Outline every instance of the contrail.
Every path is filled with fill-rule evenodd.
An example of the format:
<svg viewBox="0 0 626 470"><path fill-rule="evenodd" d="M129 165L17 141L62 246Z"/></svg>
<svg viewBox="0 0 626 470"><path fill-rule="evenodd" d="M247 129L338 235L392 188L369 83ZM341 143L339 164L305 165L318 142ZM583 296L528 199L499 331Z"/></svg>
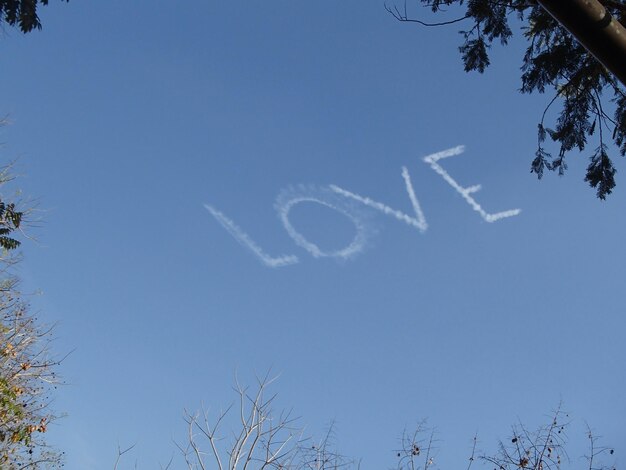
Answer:
<svg viewBox="0 0 626 470"><path fill-rule="evenodd" d="M348 260L363 251L367 244L369 231L364 219L354 208L347 206L345 202L337 199L334 193L325 188L302 187L285 189L278 195L275 205L276 210L285 229L296 244L306 250L315 258L324 257L335 257ZM313 202L324 206L343 214L352 221L356 229L356 233L351 243L343 249L329 252L322 251L318 245L308 240L292 226L289 220L290 210L296 205L303 202Z"/></svg>
<svg viewBox="0 0 626 470"><path fill-rule="evenodd" d="M295 264L299 262L298 257L294 255L281 256L274 258L264 252L262 248L252 240L248 234L247 234L230 219L222 213L208 204L203 205L227 231L242 245L247 248L259 258L264 265L274 268Z"/></svg>
<svg viewBox="0 0 626 470"><path fill-rule="evenodd" d="M458 155L464 152L465 148L463 145L462 145L429 155L423 158L424 161L462 196L471 207L480 214L483 219L488 222L495 222L501 219L518 215L522 209L514 209L500 212L493 214L487 213L476 201L471 195L481 189L481 185L476 185L468 187L463 187L454 180L437 162L442 159Z"/></svg>
<svg viewBox="0 0 626 470"><path fill-rule="evenodd" d="M414 210L416 214L416 218L409 216L382 203L375 201L368 197L364 197L346 190L335 185L330 185L330 189L343 196L357 201L369 207L376 209L405 223L416 228L422 233L426 231L428 227L426 220L418 200L417 199L411 182L409 173L406 167L402 167L402 176L405 182L407 192Z"/></svg>

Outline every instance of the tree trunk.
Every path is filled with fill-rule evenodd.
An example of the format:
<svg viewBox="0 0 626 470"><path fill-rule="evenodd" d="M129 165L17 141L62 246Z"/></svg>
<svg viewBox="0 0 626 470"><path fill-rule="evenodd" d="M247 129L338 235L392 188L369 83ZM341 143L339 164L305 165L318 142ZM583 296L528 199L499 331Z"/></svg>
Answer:
<svg viewBox="0 0 626 470"><path fill-rule="evenodd" d="M626 28L608 12L598 0L538 0L539 4L561 24L592 54L626 86Z"/></svg>

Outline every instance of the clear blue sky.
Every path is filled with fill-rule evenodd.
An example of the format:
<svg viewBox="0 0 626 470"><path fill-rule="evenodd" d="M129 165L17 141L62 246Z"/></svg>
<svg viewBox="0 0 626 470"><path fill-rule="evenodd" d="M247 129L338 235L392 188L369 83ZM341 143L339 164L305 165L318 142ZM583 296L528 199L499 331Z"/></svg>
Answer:
<svg viewBox="0 0 626 470"><path fill-rule="evenodd" d="M395 22L384 10L382 1L236 2L117 1L53 3L41 11L44 30L24 36L7 28L2 39L1 111L13 124L2 130L2 160L19 157L20 188L38 199L46 223L36 233L40 243L25 243L21 273L27 288L45 293L32 301L47 322L57 322L57 354L74 351L60 369L69 384L57 391L55 409L69 413L49 435L67 454L67 469L112 469L117 445L137 445L126 467L155 468L176 452L171 440L184 438L183 409L226 407L234 398L231 387L236 372L244 383L270 368L281 376L274 386L281 407L292 408L314 436L335 419L338 449L363 461L363 470L393 467L400 434L424 418L438 428L440 468L460 468L469 454L474 433L478 431L484 450L493 449L519 418L533 428L562 400L574 419L571 438L580 439L586 419L611 446L626 442L624 278L626 167L618 158L618 187L605 203L582 181L588 157L572 155L566 178L549 174L539 183L529 170L536 143L536 124L547 98L518 95L522 42L493 50L493 66L482 76L464 74L457 51L459 26L429 29ZM349 200L323 189L333 184L415 217L401 172L405 165L429 228L424 232L354 201L346 210L357 215L369 242L350 259L315 258L291 240L274 205L281 191L285 200L306 194L344 205ZM350 219L329 207L309 201L292 206L288 221L307 239L327 251L348 247L356 231ZM486 223L422 157L462 144L466 152L438 162L461 186L483 185L473 196L488 213L521 208L521 215ZM222 212L270 256L296 255L298 264L269 268L210 214L204 203ZM569 454L576 465L584 449L576 446Z"/></svg>

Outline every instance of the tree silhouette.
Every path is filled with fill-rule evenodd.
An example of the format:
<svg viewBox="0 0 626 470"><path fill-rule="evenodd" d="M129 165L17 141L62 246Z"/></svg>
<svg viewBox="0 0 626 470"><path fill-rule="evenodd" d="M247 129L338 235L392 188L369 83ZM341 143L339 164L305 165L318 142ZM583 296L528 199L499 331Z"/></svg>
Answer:
<svg viewBox="0 0 626 470"><path fill-rule="evenodd" d="M37 11L39 5L48 5L48 0L0 0L0 24L5 23L11 26L15 26L25 33L30 32L35 29L41 29L42 27ZM60 0L68 2L68 0Z"/></svg>
<svg viewBox="0 0 626 470"><path fill-rule="evenodd" d="M506 46L513 35L513 26L520 26L528 45L522 58L521 93L544 93L549 90L552 96L542 115L538 125L537 149L530 170L541 179L546 169L563 174L567 168L566 155L575 148L582 152L588 145L590 137L595 140L595 150L591 153L585 179L596 191L598 198L605 199L614 189L616 170L608 153L608 142L613 141L622 156L626 155L626 93L623 84L577 41L539 2L531 0L420 0L416 3L426 6L436 17L447 15L443 21L427 22L410 14L406 1L402 6L386 4L386 9L399 21L419 24L424 26L467 25L461 32L462 39L459 49L465 70L483 73L490 64L489 50L495 42ZM626 23L626 2L613 0L601 0L609 21L619 22L619 29ZM547 113L556 102L562 105L553 125L546 125ZM547 137L558 145L554 155L544 147ZM611 113L602 99L609 94L613 103ZM626 54L621 61L626 68Z"/></svg>

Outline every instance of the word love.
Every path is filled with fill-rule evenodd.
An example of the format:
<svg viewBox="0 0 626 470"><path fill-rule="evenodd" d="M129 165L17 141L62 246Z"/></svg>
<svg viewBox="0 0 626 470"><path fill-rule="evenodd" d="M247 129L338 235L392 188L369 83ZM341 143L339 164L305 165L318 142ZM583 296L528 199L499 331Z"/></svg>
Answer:
<svg viewBox="0 0 626 470"><path fill-rule="evenodd" d="M366 207L380 212L412 227L423 233L428 229L428 225L412 184L409 172L406 167L402 167L402 175L413 211L411 216L368 197L361 196L335 185L323 187L306 187L290 188L281 192L277 198L275 208L286 231L295 243L316 258L325 257L334 257L344 259L352 258L364 250L371 234L367 222L367 218L362 209ZM354 225L356 233L350 244L342 249L334 251L324 251L296 230L291 223L289 217L290 211L297 205L305 202L316 203L334 210L346 216ZM464 153L464 146L458 146L426 156L422 159L438 174L487 222L493 223L501 219L518 215L522 210L514 209L492 214L485 211L472 195L481 189L480 185L462 187L438 162L443 159ZM299 263L299 258L295 255L282 255L275 257L268 254L245 232L224 214L210 205L203 205L223 227L240 243L254 254L264 265L275 268Z"/></svg>

